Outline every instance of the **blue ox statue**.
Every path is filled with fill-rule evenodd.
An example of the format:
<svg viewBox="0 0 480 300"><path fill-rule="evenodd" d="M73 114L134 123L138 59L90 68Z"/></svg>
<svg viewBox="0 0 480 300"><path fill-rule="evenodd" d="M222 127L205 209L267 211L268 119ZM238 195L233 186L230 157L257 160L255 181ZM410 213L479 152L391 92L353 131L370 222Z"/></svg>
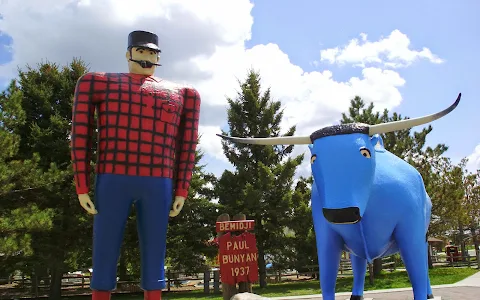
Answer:
<svg viewBox="0 0 480 300"><path fill-rule="evenodd" d="M428 274L427 243L426 237L431 215L431 201L426 192L422 177L417 170L405 161L385 149L380 134L409 128L431 122L446 115L455 109L461 98L460 93L455 102L448 108L438 113L422 117L372 125L358 123L329 126L316 131L309 136L297 137L243 138L218 135L223 138L237 143L263 145L281 145L308 144L311 152L311 165L314 181L311 198L314 227L316 234L321 287L323 300L334 300L336 282L342 250L350 252L354 279L351 300L363 299L364 285L367 266L367 262L399 252L406 267L413 288L414 300L434 299Z"/></svg>

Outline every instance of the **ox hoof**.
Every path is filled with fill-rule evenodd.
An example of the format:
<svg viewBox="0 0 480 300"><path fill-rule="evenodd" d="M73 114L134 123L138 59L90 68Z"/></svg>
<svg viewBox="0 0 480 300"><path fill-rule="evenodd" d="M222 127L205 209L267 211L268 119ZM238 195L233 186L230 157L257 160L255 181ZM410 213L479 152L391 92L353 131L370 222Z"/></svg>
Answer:
<svg viewBox="0 0 480 300"><path fill-rule="evenodd" d="M359 295L351 295L350 300L364 300L364 297Z"/></svg>
<svg viewBox="0 0 480 300"><path fill-rule="evenodd" d="M428 296L427 294L427 299L435 299L434 295L433 294L429 294Z"/></svg>

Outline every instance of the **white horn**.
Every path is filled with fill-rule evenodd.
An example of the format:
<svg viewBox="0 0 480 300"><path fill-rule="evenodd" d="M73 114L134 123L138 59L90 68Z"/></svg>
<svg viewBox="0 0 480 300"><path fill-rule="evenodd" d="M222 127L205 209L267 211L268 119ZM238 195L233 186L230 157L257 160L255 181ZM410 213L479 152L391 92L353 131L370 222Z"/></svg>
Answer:
<svg viewBox="0 0 480 300"><path fill-rule="evenodd" d="M217 134L216 135L224 139L229 140L233 142L246 144L263 145L291 145L308 144L312 144L311 140L309 136L302 136L298 137L290 136L280 137L258 138L245 138L233 137Z"/></svg>
<svg viewBox="0 0 480 300"><path fill-rule="evenodd" d="M369 125L369 135L379 134L384 133L401 130L428 123L438 119L446 115L455 109L459 103L461 98L461 92L454 103L446 109L437 113L421 117L403 120L395 121L373 125Z"/></svg>

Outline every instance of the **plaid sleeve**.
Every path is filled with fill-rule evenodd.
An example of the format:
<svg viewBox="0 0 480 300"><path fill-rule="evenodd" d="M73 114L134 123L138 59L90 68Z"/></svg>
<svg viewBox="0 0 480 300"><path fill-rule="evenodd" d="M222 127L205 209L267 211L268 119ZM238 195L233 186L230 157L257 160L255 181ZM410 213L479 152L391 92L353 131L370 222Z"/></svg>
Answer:
<svg viewBox="0 0 480 300"><path fill-rule="evenodd" d="M182 127L180 131L182 135L179 141L179 156L177 159L176 171L177 169L175 196L180 196L187 197L193 170L195 163L195 154L198 141L198 131L201 99L199 93L195 89L187 88L185 91L185 96L182 120Z"/></svg>
<svg viewBox="0 0 480 300"><path fill-rule="evenodd" d="M94 115L95 107L92 99L95 76L93 73L88 73L80 77L75 88L72 112L71 148L71 155L77 194L85 194L89 192L90 176L91 171L90 160L91 162L92 141L94 125Z"/></svg>

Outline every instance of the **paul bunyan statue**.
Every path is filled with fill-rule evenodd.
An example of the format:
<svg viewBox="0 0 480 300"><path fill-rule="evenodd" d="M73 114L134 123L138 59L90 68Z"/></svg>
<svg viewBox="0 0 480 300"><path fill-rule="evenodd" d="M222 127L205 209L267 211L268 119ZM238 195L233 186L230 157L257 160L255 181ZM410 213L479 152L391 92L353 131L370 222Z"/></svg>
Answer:
<svg viewBox="0 0 480 300"><path fill-rule="evenodd" d="M183 86L153 76L161 52L156 34L143 31L134 31L129 34L126 55L129 73L105 73L93 72L85 74L79 79L75 89L72 119L71 150L76 188L80 204L89 214L94 214L93 235L93 271L91 285L93 300L109 300L116 285L117 266L126 223L132 205L136 206L141 257L141 286L144 291L144 299L161 300L161 290L166 286L164 264L166 249L166 238L169 216L174 217L179 214L187 197L194 164L198 135L199 116L201 99L199 93L195 89ZM95 192L95 206L89 197L91 158L93 153L94 117L95 109L97 113L97 128L98 132ZM171 210L173 195L175 199Z"/></svg>

